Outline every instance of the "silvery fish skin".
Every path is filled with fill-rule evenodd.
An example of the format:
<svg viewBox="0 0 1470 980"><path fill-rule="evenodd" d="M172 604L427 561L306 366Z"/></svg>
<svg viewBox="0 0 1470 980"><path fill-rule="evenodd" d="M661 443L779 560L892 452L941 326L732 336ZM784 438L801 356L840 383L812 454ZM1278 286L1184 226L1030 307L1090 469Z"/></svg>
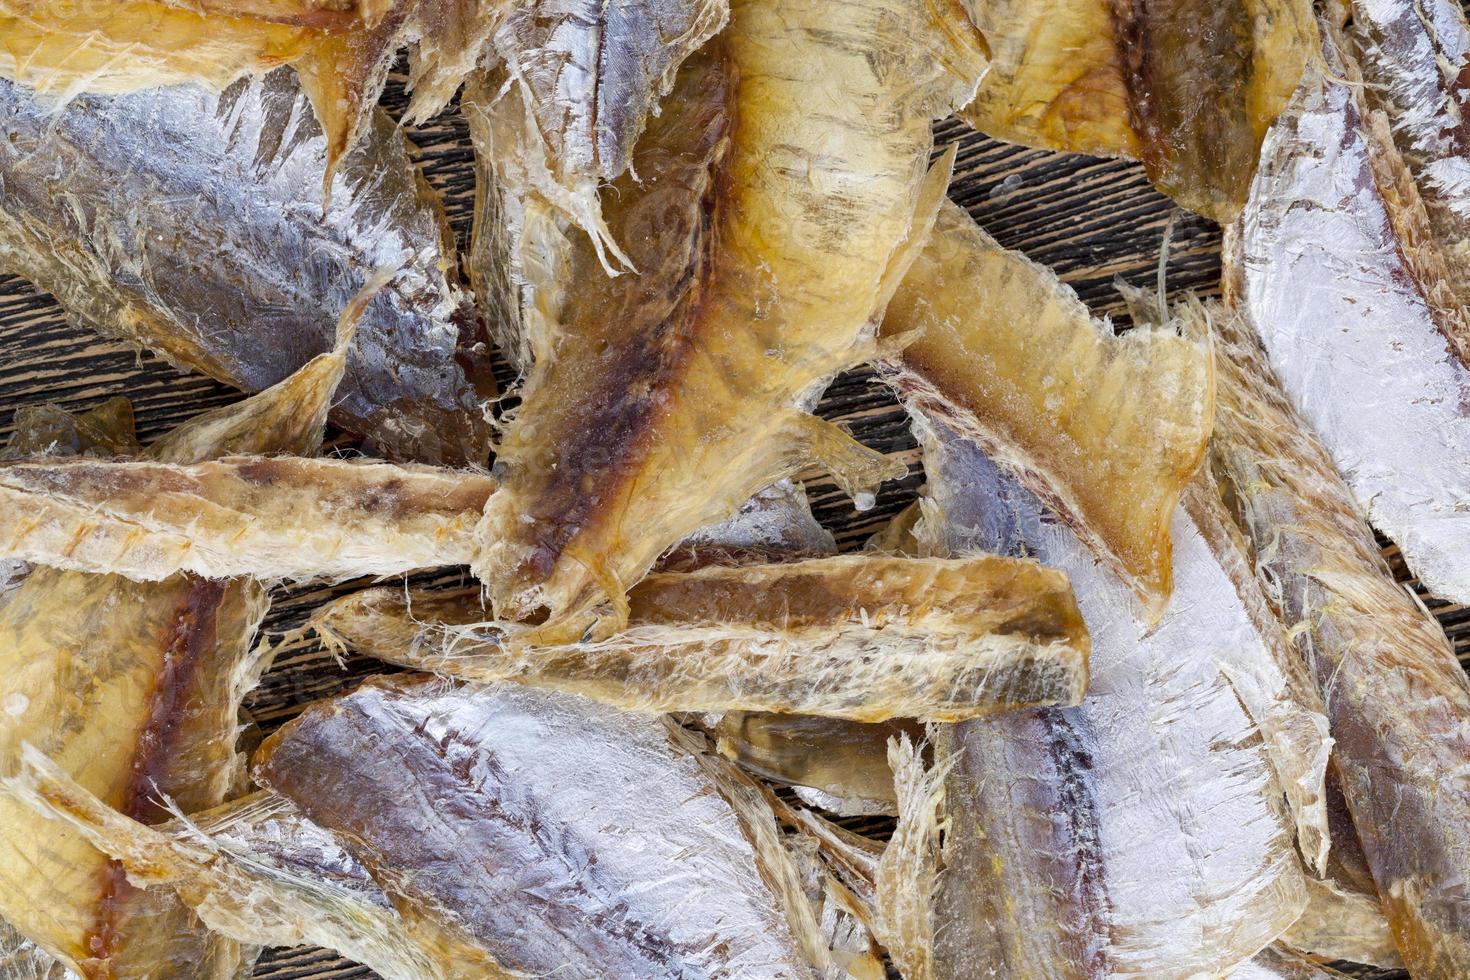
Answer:
<svg viewBox="0 0 1470 980"><path fill-rule="evenodd" d="M1138 624L1125 584L1097 565L1090 551L1032 495L970 444L919 423L931 485L918 538L942 549L1026 549L1068 572L1094 640L1092 687L1081 707L1020 713L939 728L935 758L954 760L944 787L949 826L934 907L936 977L1182 977L1224 971L1253 955L1301 914L1306 898L1290 822L1261 728L1245 709L1232 677L1271 676L1270 653L1226 573L1191 520L1181 512L1174 523L1176 594L1170 610L1151 633Z"/></svg>
<svg viewBox="0 0 1470 980"><path fill-rule="evenodd" d="M446 277L456 261L442 236L442 213L412 166L405 142L385 114L375 113L366 137L333 179L331 203L323 215L324 137L290 71L277 71L262 78L241 80L220 94L185 85L119 96L79 96L61 108L10 82L0 81L0 119L8 137L0 146L0 264L53 293L71 315L105 333L148 346L171 361L253 392L274 384L332 345L332 323L360 286L379 268L400 270L363 316L333 418L346 428L369 437L380 452L395 458L447 463L485 462L490 432L481 401L491 393L488 356L471 303Z"/></svg>
<svg viewBox="0 0 1470 980"><path fill-rule="evenodd" d="M1457 0L1352 0L1350 36L1354 41L1369 103L1383 109L1390 119L1394 139L1416 183L1461 302L1470 301L1470 120L1470 78L1464 71L1470 56L1470 27Z"/></svg>
<svg viewBox="0 0 1470 980"><path fill-rule="evenodd" d="M1414 977L1470 976L1470 740L1470 684L1438 622L1393 577L1349 489L1321 444L1309 433L1272 376L1261 347L1237 316L1214 317L1220 360L1219 412L1212 455L1242 526L1253 544L1258 577L1273 584L1273 600L1319 686L1328 710L1341 789L1402 959Z"/></svg>
<svg viewBox="0 0 1470 980"><path fill-rule="evenodd" d="M581 699L501 686L478 690L427 680L383 679L330 706L310 711L267 742L256 760L260 783L292 799L308 818L330 829L350 830L349 847L371 872L445 916L511 971L579 976L805 976L810 973L737 815L675 732L656 717L615 711ZM426 807L412 806L406 788L412 786ZM363 744L393 748L364 757Z"/></svg>
<svg viewBox="0 0 1470 980"><path fill-rule="evenodd" d="M1470 332L1463 310L1435 295L1440 275L1424 275L1400 228L1414 213L1412 192L1382 116L1367 109L1358 87L1327 75L1354 77L1354 68L1327 29L1326 68L1310 65L1294 102L1269 134L1248 205L1227 246L1227 294L1251 321L1289 398L1332 456L1372 523L1398 543L1413 571L1434 594L1461 602L1470 601L1470 394L1470 370L1457 354Z"/></svg>

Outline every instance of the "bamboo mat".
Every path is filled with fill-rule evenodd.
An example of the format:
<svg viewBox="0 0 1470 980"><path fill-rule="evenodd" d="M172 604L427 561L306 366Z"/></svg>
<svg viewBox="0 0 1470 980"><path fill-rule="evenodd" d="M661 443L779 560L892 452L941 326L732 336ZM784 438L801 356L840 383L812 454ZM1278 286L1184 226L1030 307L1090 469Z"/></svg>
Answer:
<svg viewBox="0 0 1470 980"><path fill-rule="evenodd" d="M1214 295L1219 283L1219 229L1206 219L1180 210L1150 188L1139 165L1028 149L983 138L954 119L936 126L936 152L960 144L950 196L1003 244L1057 270L1094 312L1127 324L1113 279L1153 286L1166 224L1174 222L1166 272L1169 295ZM8 436L16 407L47 402L84 410L120 393L134 402L140 438L144 443L198 412L240 399L239 392L203 377L180 374L156 357L68 324L56 302L18 278L0 275L0 443ZM906 416L892 395L865 369L838 377L822 400L817 414L847 426L860 441L908 463L909 476L884 486L873 509L860 514L822 473L805 475L815 514L849 551L914 499L923 479ZM276 729L312 701L348 689L383 666L353 655L340 664L315 641L297 640L281 647L273 668L245 703L257 727L246 736L253 739ZM462 250L468 241L473 194L472 156L462 115L453 107L430 123L409 131L430 182L440 191ZM371 972L321 949L268 950L255 976L275 980L330 980L373 977ZM327 588L276 589L266 630L280 635L292 631L322 602L362 587L366 581ZM1429 597L1408 575L1395 549L1385 549L1400 579L1417 590L1448 631L1464 664L1470 653L1470 610ZM399 77L384 95L384 106L395 115L405 105ZM416 580L441 584L466 580L463 570L450 570ZM496 369L503 390L512 379L503 362ZM1386 980L1406 973L1361 973ZM331 443L350 447L351 439L338 434ZM882 834L878 823L865 829Z"/></svg>

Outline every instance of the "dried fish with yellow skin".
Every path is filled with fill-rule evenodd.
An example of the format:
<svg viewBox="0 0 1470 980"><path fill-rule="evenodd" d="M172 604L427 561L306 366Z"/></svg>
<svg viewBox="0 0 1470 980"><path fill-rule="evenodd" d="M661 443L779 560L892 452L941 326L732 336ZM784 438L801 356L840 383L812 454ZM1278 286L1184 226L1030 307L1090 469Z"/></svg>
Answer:
<svg viewBox="0 0 1470 980"><path fill-rule="evenodd" d="M1437 621L1394 581L1348 488L1323 446L1310 435L1271 374L1265 353L1241 317L1217 316L1215 331L1221 341L1220 409L1213 458L1254 548L1258 575L1273 584L1282 620L1295 625L1296 646L1321 685L1335 741L1334 756L1344 795L1405 966L1418 977L1458 977L1470 973L1470 902L1462 885L1470 860L1470 780L1464 761L1470 754L1470 685Z"/></svg>
<svg viewBox="0 0 1470 980"><path fill-rule="evenodd" d="M974 101L961 114L980 130L996 138L1044 148L1141 159L1154 185L1184 206L1221 222L1233 219L1245 202L1263 137L1289 99L1316 44L1310 0L998 0L965 0L991 59Z"/></svg>
<svg viewBox="0 0 1470 980"><path fill-rule="evenodd" d="M1464 357L1470 343L1470 319L1465 308L1447 301L1444 271L1426 270L1405 221L1423 215L1382 113L1369 110L1340 37L1325 23L1324 67L1310 68L1293 104L1268 138L1248 209L1227 241L1226 293L1260 336L1271 367L1295 407L1323 443L1373 525L1397 542L1411 569L1434 595L1470 602L1470 513L1462 506L1470 494L1470 373Z"/></svg>
<svg viewBox="0 0 1470 980"><path fill-rule="evenodd" d="M626 627L606 639L557 646L525 641L503 625L488 621L478 588L444 593L375 589L338 599L314 617L313 626L328 640L388 661L481 683L509 680L577 694L629 709L658 712L743 710L774 711L876 722L899 716L951 720L1041 704L1076 704L1086 689L1087 637L1063 576L1025 560L985 556L954 561L842 556L794 563L651 574L632 590Z"/></svg>
<svg viewBox="0 0 1470 980"><path fill-rule="evenodd" d="M1462 305L1470 302L1470 135L1465 118L1470 107L1463 70L1470 55L1470 26L1460 5L1450 0L1355 0L1347 5L1353 14L1348 31L1365 84L1363 94L1369 104L1384 111L1389 118L1391 134L1416 184L1435 243L1445 262L1445 271Z"/></svg>
<svg viewBox="0 0 1470 980"><path fill-rule="evenodd" d="M252 640L269 604L265 588L248 578L229 581L177 575L156 583L43 568L33 571L0 611L0 705L0 768L13 772L23 742L38 746L91 790L129 817L154 823L164 816L159 799L193 810L215 806L244 786L243 760L236 755L239 704L267 664ZM182 975L225 978L248 972L254 953L210 932L168 891L141 891L128 883L119 867L77 834L56 834L49 821L13 800L0 800L0 914L58 960L86 976L143 977ZM187 421L148 448L150 458L190 462L233 451L313 452L319 446L332 394L343 375L352 329L370 292L348 307L339 320L338 346L267 392ZM106 404L86 431L132 421L125 404Z"/></svg>
<svg viewBox="0 0 1470 980"><path fill-rule="evenodd" d="M932 549L1025 548L1068 573L1094 640L1090 694L1078 708L1029 711L937 727L935 751L944 793L935 815L934 790L916 777L900 781L900 827L946 825L929 920L933 947L916 951L931 960L935 977L1008 976L1063 977L1183 977L1226 970L1255 954L1296 919L1307 902L1290 819L1270 751L1230 675L1272 676L1269 643L1235 589L1238 584L1185 514L1174 521L1177 598L1159 625L1148 631L1133 617L1124 584L1095 563L1085 544L1016 481L970 445L925 423L918 426L931 483L917 537ZM928 853L916 844L908 867Z"/></svg>
<svg viewBox="0 0 1470 980"><path fill-rule="evenodd" d="M641 188L630 177L613 184L602 205L614 238L624 243L640 275L604 278L589 244L571 262L581 286L568 299L551 336L532 340L531 349L554 352L536 360L497 461L505 480L486 512L479 572L501 617L520 618L548 609L547 640L575 640L596 619L604 636L621 625L623 594L675 542L702 525L724 519L757 490L818 457L857 493L896 471L839 432L797 409L799 400L837 371L865 359L868 333L908 255L904 247L942 196L943 173L924 181L932 120L968 96L980 67L939 12L916 0L862 0L809 7L748 0L732 6L730 27L686 64L665 113L651 122L633 157Z"/></svg>
<svg viewBox="0 0 1470 980"><path fill-rule="evenodd" d="M835 974L831 951L803 893L801 875L779 840L776 822L758 787L662 718L608 709L582 699L506 685L475 689L404 675L373 680L351 695L314 707L267 742L258 758L257 775L264 784L293 801L310 823L337 836L390 900L386 910L341 872L322 882L292 872L277 856L255 861L237 833L161 832L128 822L87 796L38 753L29 751L25 773L4 783L8 791L65 820L117 855L137 877L172 884L216 928L252 935L294 928L347 952L391 978L557 973L569 976L700 976L807 977ZM421 943L432 938L453 941L456 954L481 956L478 967ZM388 750L363 756L364 736Z"/></svg>
<svg viewBox="0 0 1470 980"><path fill-rule="evenodd" d="M1076 294L1046 269L996 243L956 204L943 206L930 238L896 292L883 320L882 336L907 344L900 355L880 368L909 403L985 447L988 453L1016 471L1137 592L1155 620L1164 613L1173 585L1169 530L1176 503L1203 456L1213 414L1213 377L1208 346L1165 330L1136 330L1115 338L1108 323L1093 320Z"/></svg>
<svg viewBox="0 0 1470 980"><path fill-rule="evenodd" d="M805 801L844 815L895 813L896 798L887 757L887 739L905 731L915 738L923 738L922 726L907 719L884 724L863 724L837 719L800 715L747 712L728 712L712 728L717 751L749 771L769 780L791 785ZM815 790L822 795L808 798L805 789Z"/></svg>
<svg viewBox="0 0 1470 980"><path fill-rule="evenodd" d="M82 96L57 109L18 85L0 81L0 119L9 139L0 144L0 174L7 191L0 203L0 265L52 292L73 317L110 335L150 347L172 362L253 392L269 387L333 345L331 326L344 306L379 270L397 270L365 309L333 418L347 429L369 436L379 452L392 458L456 464L485 462L491 435L482 400L493 393L486 346L471 303L446 276L456 259L441 235L442 209L416 174L406 143L387 115L375 109L363 140L333 179L330 205L320 196L326 141L289 71L240 82L218 95L196 86L173 86L120 96Z"/></svg>
<svg viewBox="0 0 1470 980"><path fill-rule="evenodd" d="M369 574L399 574L413 569L468 563L477 555L476 522L496 482L485 473L382 463L284 457L235 456L192 465L80 460L0 462L0 514L13 515L0 524L0 556L82 571L120 574L145 582L184 572L219 578L247 576L268 580L338 580Z"/></svg>

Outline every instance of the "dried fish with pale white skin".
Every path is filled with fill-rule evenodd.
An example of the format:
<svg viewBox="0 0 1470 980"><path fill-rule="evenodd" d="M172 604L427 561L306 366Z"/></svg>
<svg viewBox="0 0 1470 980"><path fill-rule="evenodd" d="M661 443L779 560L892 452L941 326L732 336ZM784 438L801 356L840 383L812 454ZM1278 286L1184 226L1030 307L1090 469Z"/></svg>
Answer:
<svg viewBox="0 0 1470 980"><path fill-rule="evenodd" d="M1294 405L1325 446L1374 525L1398 543L1411 569L1432 593L1459 601L1470 601L1470 487L1470 371L1457 353L1470 338L1465 310L1439 301L1439 274L1426 277L1415 261L1414 242L1404 237L1404 219L1414 213L1413 187L1390 138L1386 119L1366 107L1359 87L1330 76L1357 77L1355 68L1326 24L1325 67L1310 68L1293 104L1270 134L1246 213L1227 240L1226 295L1245 314L1263 342L1271 366Z"/></svg>
<svg viewBox="0 0 1470 980"><path fill-rule="evenodd" d="M1349 975L1296 954L1278 944L1267 947L1246 963L1238 967L1229 974L1226 980L1347 980Z"/></svg>
<svg viewBox="0 0 1470 980"><path fill-rule="evenodd" d="M515 628L487 621L478 588L441 593L380 589L349 595L320 610L311 623L327 641L392 662L480 683L508 680L577 694L628 709L657 712L747 710L826 716L874 722L900 717L954 720L1034 705L1077 704L1086 688L1087 637L1064 576L1029 561L987 555L956 561L842 556L763 566L711 567L688 573L655 573L642 580L629 594L630 614L624 629L602 640L561 645L522 642Z"/></svg>
<svg viewBox="0 0 1470 980"><path fill-rule="evenodd" d="M1465 120L1470 108L1470 90L1463 69L1470 56L1470 29L1461 6L1453 0L1352 0L1349 33L1366 86L1362 92L1368 103L1388 114L1392 136L1413 176L1447 274L1462 304L1470 303L1470 131Z"/></svg>
<svg viewBox="0 0 1470 980"><path fill-rule="evenodd" d="M1335 741L1334 756L1344 795L1404 963L1415 976L1456 977L1470 975L1470 901L1464 885L1470 862L1470 778L1464 762L1470 755L1470 685L1439 625L1393 578L1344 481L1321 444L1310 435L1273 378L1263 350L1241 318L1222 315L1215 324L1221 342L1220 412L1212 456L1253 547L1258 576L1272 584L1282 619L1294 625L1297 647L1321 686Z"/></svg>
<svg viewBox="0 0 1470 980"><path fill-rule="evenodd" d="M963 0L986 43L991 61L974 101L960 114L987 135L1026 145L1142 160L1154 185L1184 206L1221 222L1233 219L1245 202L1263 136L1292 93L1317 42L1309 0Z"/></svg>
<svg viewBox="0 0 1470 980"><path fill-rule="evenodd" d="M947 767L937 816L934 787L915 775L900 781L900 829L948 821L942 853L931 857L918 840L890 881L913 880L925 859L937 862L938 880L931 904L908 910L933 916L908 929L904 956L930 959L935 977L1005 976L1072 977L1126 976L1183 977L1226 969L1252 956L1300 915L1307 899L1282 792L1262 730L1244 705L1235 677L1251 677L1270 691L1271 655L1232 578L1186 515L1174 521L1176 600L1159 625L1149 632L1134 618L1124 584L1095 563L1086 546L1024 489L970 444L919 423L931 485L917 535L933 549L1022 548L1069 573L1094 640L1090 694L1078 708L1028 711L938 728L934 757Z"/></svg>
<svg viewBox="0 0 1470 980"><path fill-rule="evenodd" d="M1137 330L1116 338L1107 322L1094 321L1075 293L1048 270L993 241L957 204L944 205L929 240L896 291L883 320L882 336L907 344L899 356L879 368L910 404L978 443L1013 469L1139 594L1155 620L1164 613L1172 588L1170 525L1178 498L1203 457L1213 410L1213 380L1208 346L1166 330Z"/></svg>
<svg viewBox="0 0 1470 980"><path fill-rule="evenodd" d="M274 736L261 751L256 774L266 786L291 799L311 823L337 836L393 904L384 909L344 872L323 885L292 873L275 857L256 860L227 832L216 839L193 830L165 834L124 820L79 791L38 753L28 752L26 772L5 784L12 793L68 821L115 854L142 880L172 883L212 926L231 933L278 936L291 930L335 946L392 978L555 972L569 976L701 976L804 977L831 974L831 955L759 789L719 759L702 753L694 738L657 717L611 710L582 699L503 685L478 690L402 675L374 680L350 695L315 707ZM364 756L364 738L386 750Z"/></svg>
<svg viewBox="0 0 1470 980"><path fill-rule="evenodd" d="M43 568L33 571L0 611L0 770L13 772L23 742L39 746L88 788L129 817L154 823L161 815L160 796L191 810L217 805L245 784L243 762L235 752L240 702L268 663L252 640L269 604L265 588L250 579L223 580L177 575L155 583ZM8 798L0 801L0 914L59 961L86 976L146 977L172 975L225 978L247 973L255 954L207 930L169 891L144 892L128 884L121 868L75 834L56 834L49 820ZM314 359L289 379L245 401L198 416L167 434L145 451L151 459L191 462L230 452L267 450L308 454L319 448L332 395L343 375L353 327L371 291L353 301L340 318L337 349ZM112 407L78 431L100 436L132 412Z"/></svg>
<svg viewBox="0 0 1470 980"><path fill-rule="evenodd" d="M690 571L711 565L736 566L799 560L836 555L837 549L833 535L819 524L813 516L805 488L789 480L783 480L757 491L730 519L695 530L661 557L656 567L660 571Z"/></svg>
<svg viewBox="0 0 1470 980"><path fill-rule="evenodd" d="M142 581L158 580L182 571L217 578L246 576L269 580L340 580L358 576L399 574L415 569L469 563L477 554L476 524L496 482L483 472L370 462L284 457L235 456L192 465L76 459L0 462L0 515L0 556L80 571L121 574Z"/></svg>
<svg viewBox="0 0 1470 980"><path fill-rule="evenodd" d="M374 111L361 146L345 159L324 212L320 190L326 142L289 70L242 81L218 95L194 86L173 86L118 97L82 96L58 109L16 84L0 81L0 118L9 139L0 144L0 174L7 191L0 203L0 264L52 292L73 317L107 334L150 347L172 362L250 391L264 390L332 346L331 323L376 270L397 269L397 276L367 304L333 416L344 428L366 435L390 458L457 464L485 462L491 435L482 400L493 393L487 348L470 300L445 278L456 259L441 233L442 208L415 171L406 142L385 113Z"/></svg>
<svg viewBox="0 0 1470 980"><path fill-rule="evenodd" d="M549 337L532 337L529 349L552 353L535 359L520 406L501 444L502 489L487 508L479 572L501 617L522 618L548 610L547 640L575 640L594 622L602 636L616 631L625 615L624 592L672 545L698 527L727 517L755 491L817 457L828 463L851 492L863 492L897 471L836 429L795 408L799 400L837 371L864 360L869 332L942 193L944 172L924 180L932 120L969 96L979 71L978 54L944 13L916 0L853 0L814 7L742 0L722 35L685 64L665 114L651 122L633 157L643 184L615 182L602 204L614 238L625 243L641 275L604 279L589 244L571 262L584 286L569 296Z"/></svg>

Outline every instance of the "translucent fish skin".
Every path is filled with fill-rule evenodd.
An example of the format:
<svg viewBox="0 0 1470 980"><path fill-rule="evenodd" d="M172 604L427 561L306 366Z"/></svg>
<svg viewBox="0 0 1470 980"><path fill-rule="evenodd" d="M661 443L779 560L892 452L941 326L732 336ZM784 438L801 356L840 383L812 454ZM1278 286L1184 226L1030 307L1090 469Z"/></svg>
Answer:
<svg viewBox="0 0 1470 980"><path fill-rule="evenodd" d="M668 112L650 124L634 155L644 186L617 182L602 203L614 238L625 243L639 275L600 281L590 247L571 264L583 284L560 312L554 334L530 344L555 356L535 359L520 408L501 445L505 492L493 499L484 523L485 553L477 568L501 616L521 619L543 607L553 614L548 638L576 638L595 619L601 632L616 631L623 593L672 545L700 526L725 519L755 491L818 457L858 492L896 471L795 406L834 372L863 360L873 318L892 289L886 278L910 234L917 205L941 198L943 177L924 184L932 121L969 96L978 72L972 38L949 32L948 12L911 0L864 0L795 8L766 0L733 4L729 27L685 66ZM801 107L814 99L828 108L816 115Z"/></svg>
<svg viewBox="0 0 1470 980"><path fill-rule="evenodd" d="M1424 277L1402 232L1405 215L1413 215L1412 191L1382 116L1367 110L1355 86L1342 84L1313 66L1293 102L1267 140L1249 204L1227 247L1227 294L1254 326L1292 403L1326 447L1373 524L1398 543L1411 568L1434 595L1470 602L1470 514L1462 507L1470 492L1470 373L1456 353L1459 338L1470 337L1464 312L1433 295L1441 276ZM1331 73L1357 77L1330 31L1324 53Z"/></svg>
<svg viewBox="0 0 1470 980"><path fill-rule="evenodd" d="M1244 204L1264 133L1287 102L1315 45L1311 3L1304 0L1009 0L965 0L990 51L991 65L964 117L986 134L1027 145L1143 160L1153 184L1184 206L1221 222L1232 220Z"/></svg>
<svg viewBox="0 0 1470 980"><path fill-rule="evenodd" d="M1183 977L1224 971L1253 955L1297 918L1307 901L1290 822L1261 732L1238 698L1229 674L1255 669L1269 675L1269 655L1231 580L1186 515L1174 520L1176 596L1170 611L1151 633L1135 620L1125 585L1095 564L1088 549L1027 491L967 442L919 426L932 486L918 537L939 549L1029 547L1040 559L1068 571L1094 640L1093 679L1088 698L1077 708L1026 712L939 729L935 758L954 758L944 786L948 830L934 907L935 977L1031 976L1044 977Z"/></svg>
<svg viewBox="0 0 1470 980"><path fill-rule="evenodd" d="M411 569L469 563L477 555L476 522L496 482L483 472L380 463L286 457L237 456L193 465L75 459L0 462L0 514L15 515L0 525L0 556L82 571L119 574L149 582L183 571L219 578L247 576L270 580L344 579L367 574L397 574Z"/></svg>
<svg viewBox="0 0 1470 980"><path fill-rule="evenodd" d="M997 244L956 204L943 206L929 240L899 286L883 317L882 336L907 341L900 356L882 370L909 403L983 445L991 455L1006 462L1134 587L1155 617L1162 614L1172 590L1170 524L1178 498L1204 455L1213 409L1213 381L1208 347L1168 331L1142 330L1115 338L1108 323L1094 321L1074 292L1046 269Z"/></svg>
<svg viewBox="0 0 1470 980"><path fill-rule="evenodd" d="M10 980L70 980L75 976L60 963L16 931L9 923L0 919L0 975Z"/></svg>
<svg viewBox="0 0 1470 980"><path fill-rule="evenodd" d="M887 761L887 740L904 731L915 739L924 737L921 725L905 718L884 724L858 724L843 720L799 715L749 712L727 712L713 727L717 751L763 778L822 793L826 807L842 814L896 813L893 777Z"/></svg>
<svg viewBox="0 0 1470 980"><path fill-rule="evenodd" d="M1460 303L1470 302L1470 134L1465 120L1470 108L1470 91L1462 68L1470 57L1470 29L1461 6L1451 0L1353 0L1350 32L1366 87L1364 97L1389 117L1391 133L1415 181Z"/></svg>
<svg viewBox="0 0 1470 980"><path fill-rule="evenodd" d="M385 114L375 113L361 146L347 157L332 184L331 204L323 217L321 191L327 143L290 71L240 81L219 95L193 86L175 86L120 96L80 96L59 110L23 87L0 81L0 114L8 139L0 148L0 176L8 190L0 207L0 264L54 293L71 315L105 333L142 344L176 363L249 391L264 390L332 346L332 323L360 286L380 267L401 269L370 305L363 316L333 418L345 428L368 436L381 453L394 458L453 464L485 462L490 435L481 400L493 393L485 344L470 301L446 278L456 259L442 239L440 208L417 177L403 139Z"/></svg>
<svg viewBox="0 0 1470 980"><path fill-rule="evenodd" d="M491 951L505 969L533 973L556 970L566 976L810 976L736 814L672 731L656 718L610 711L580 699L503 686L476 691L424 680L381 679L328 706L310 710L263 745L256 772L263 784L291 798L310 819L325 827L350 830L349 846L369 870ZM363 756L363 738L393 749Z"/></svg>
<svg viewBox="0 0 1470 980"><path fill-rule="evenodd" d="M1405 965L1417 977L1458 977L1470 974L1470 904L1465 887L1470 867L1470 732L1463 721L1470 713L1470 684L1436 620L1395 583L1347 486L1323 446L1309 434L1272 376L1263 350L1239 317L1220 316L1214 326L1221 341L1220 408L1213 455L1254 549L1259 575L1274 583L1282 621L1299 625L1296 645L1321 686L1330 720L1342 790Z"/></svg>
<svg viewBox="0 0 1470 980"><path fill-rule="evenodd" d="M626 628L604 639L557 646L522 640L515 630L489 620L478 589L416 594L393 589L372 590L339 599L314 616L313 625L328 640L392 662L481 683L506 680L574 693L628 709L657 712L746 710L786 712L876 722L899 716L951 720L1036 705L1077 703L1085 690L1088 639L1063 576L1023 560L986 556L957 561L844 556L792 563L652 574L632 590Z"/></svg>
<svg viewBox="0 0 1470 980"><path fill-rule="evenodd" d="M757 491L730 519L695 530L661 557L656 568L660 571L689 571L712 565L735 566L791 561L835 555L837 548L833 535L819 524L813 516L805 489L789 480L783 480Z"/></svg>

